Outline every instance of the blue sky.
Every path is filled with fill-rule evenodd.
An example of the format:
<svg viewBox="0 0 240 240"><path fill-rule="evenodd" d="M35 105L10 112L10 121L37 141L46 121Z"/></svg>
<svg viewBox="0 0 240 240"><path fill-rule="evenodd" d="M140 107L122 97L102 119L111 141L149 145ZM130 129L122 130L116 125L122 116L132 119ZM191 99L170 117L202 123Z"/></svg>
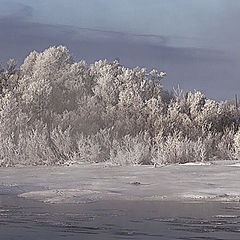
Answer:
<svg viewBox="0 0 240 240"><path fill-rule="evenodd" d="M200 89L211 97L222 99L231 98L240 86L239 76L240 52L240 34L238 30L238 25L240 18L240 0L234 0L50 0L35 1L31 0L0 0L0 29L2 33L0 40L0 61L3 62L10 57L15 57L20 62L32 49L41 50L51 45L66 44L77 59L85 58L89 63L101 58L113 59L119 57L122 64L132 67L137 65L149 68L157 68L168 72L168 79L163 84L170 88L178 84L186 90Z"/></svg>

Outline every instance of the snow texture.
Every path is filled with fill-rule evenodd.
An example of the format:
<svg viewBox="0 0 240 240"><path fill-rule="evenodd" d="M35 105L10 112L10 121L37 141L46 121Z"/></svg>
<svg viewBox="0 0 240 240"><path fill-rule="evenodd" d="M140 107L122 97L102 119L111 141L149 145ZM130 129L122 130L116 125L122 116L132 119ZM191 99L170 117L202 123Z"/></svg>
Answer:
<svg viewBox="0 0 240 240"><path fill-rule="evenodd" d="M3 168L0 169L0 194L16 194L20 197L28 198L41 201L47 203L89 203L102 200L144 200L161 201L165 200L204 201L208 200L215 201L240 201L239 174L240 169L233 166L239 166L240 163L236 161L217 161L207 165L171 165L152 167L154 166L114 166L103 164L87 164L55 167L50 166Z"/></svg>

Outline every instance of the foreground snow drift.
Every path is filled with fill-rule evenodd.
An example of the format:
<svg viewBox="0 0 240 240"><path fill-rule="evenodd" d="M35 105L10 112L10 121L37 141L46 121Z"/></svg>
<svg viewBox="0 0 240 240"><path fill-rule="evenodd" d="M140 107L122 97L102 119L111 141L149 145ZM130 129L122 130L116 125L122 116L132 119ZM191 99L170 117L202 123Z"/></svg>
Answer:
<svg viewBox="0 0 240 240"><path fill-rule="evenodd" d="M42 201L48 203L84 203L101 200L206 200L229 201L240 201L239 175L240 171L239 162L233 161L218 161L208 165L177 165L163 166L155 168L151 166L130 166L126 167L112 166L108 166L100 164L90 165L91 164L55 167L28 167L0 168L0 194L18 194L18 196Z"/></svg>

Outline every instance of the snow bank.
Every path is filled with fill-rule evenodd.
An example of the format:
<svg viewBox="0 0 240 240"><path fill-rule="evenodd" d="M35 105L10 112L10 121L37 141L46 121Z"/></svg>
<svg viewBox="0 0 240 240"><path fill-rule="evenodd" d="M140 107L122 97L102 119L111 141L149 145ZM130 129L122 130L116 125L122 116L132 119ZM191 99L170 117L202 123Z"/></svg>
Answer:
<svg viewBox="0 0 240 240"><path fill-rule="evenodd" d="M240 167L240 163L237 163L233 164L227 166L236 167Z"/></svg>
<svg viewBox="0 0 240 240"><path fill-rule="evenodd" d="M28 167L0 168L0 194L16 194L21 197L33 199L49 203L87 203L102 200L151 200L155 201L170 200L194 200L233 201L240 201L239 175L240 169L236 167L229 166L228 161L215 162L210 165L172 165L153 168L152 166L127 166L123 167L98 164L93 165L89 164L54 167ZM230 165L237 164L237 162L232 161Z"/></svg>
<svg viewBox="0 0 240 240"><path fill-rule="evenodd" d="M211 162L188 162L190 163L185 163L181 165L188 166L202 166L211 165Z"/></svg>

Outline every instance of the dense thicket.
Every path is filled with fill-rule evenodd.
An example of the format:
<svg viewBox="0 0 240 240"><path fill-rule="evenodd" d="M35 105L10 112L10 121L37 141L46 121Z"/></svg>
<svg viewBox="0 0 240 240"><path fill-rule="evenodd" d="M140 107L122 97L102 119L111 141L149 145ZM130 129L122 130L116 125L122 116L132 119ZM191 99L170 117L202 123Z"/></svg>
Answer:
<svg viewBox="0 0 240 240"><path fill-rule="evenodd" d="M109 161L118 164L182 163L192 161L205 161L213 158L222 159L228 159L235 158L238 153L238 144L239 140L238 125L239 113L235 105L228 102L218 102L208 99L200 92L189 93L185 94L179 90L172 94L162 88L161 80L165 74L154 70L149 73L143 68L128 69L122 66L116 61L109 63L105 61L99 61L89 66L84 61L74 62L67 49L62 46L50 48L41 53L33 52L27 57L18 70L14 61L10 60L6 69L0 69L0 166L10 166L18 164L30 165L71 163L84 161L91 162Z"/></svg>

